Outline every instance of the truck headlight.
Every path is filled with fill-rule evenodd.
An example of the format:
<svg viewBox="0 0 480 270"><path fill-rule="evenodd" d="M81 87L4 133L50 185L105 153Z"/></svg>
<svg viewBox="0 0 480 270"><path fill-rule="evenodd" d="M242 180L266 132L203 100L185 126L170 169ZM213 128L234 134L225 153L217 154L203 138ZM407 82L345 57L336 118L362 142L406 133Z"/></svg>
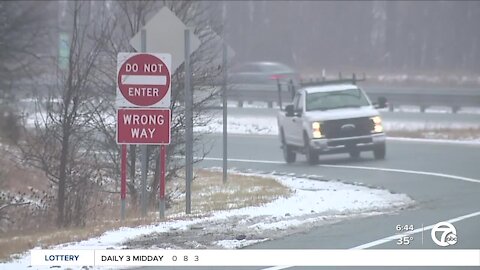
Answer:
<svg viewBox="0 0 480 270"><path fill-rule="evenodd" d="M382 123L382 120L380 116L373 116L375 117L370 117L373 123L373 128L371 132L374 133L380 133L384 131Z"/></svg>
<svg viewBox="0 0 480 270"><path fill-rule="evenodd" d="M322 138L323 136L323 135L321 131L321 123L319 122L312 122L312 132L313 138L317 138L315 139Z"/></svg>

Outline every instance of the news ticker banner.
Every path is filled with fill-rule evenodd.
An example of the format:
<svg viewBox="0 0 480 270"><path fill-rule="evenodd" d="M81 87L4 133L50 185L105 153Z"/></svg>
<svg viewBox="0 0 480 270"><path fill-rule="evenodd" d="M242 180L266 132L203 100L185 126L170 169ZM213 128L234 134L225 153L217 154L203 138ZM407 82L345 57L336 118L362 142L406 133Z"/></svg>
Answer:
<svg viewBox="0 0 480 270"><path fill-rule="evenodd" d="M480 266L480 250L455 250L451 249L445 250L329 250L303 250L299 249L291 250L166 250L159 249L155 250L45 250L40 249L31 251L31 266L279 266L398 266Z"/></svg>

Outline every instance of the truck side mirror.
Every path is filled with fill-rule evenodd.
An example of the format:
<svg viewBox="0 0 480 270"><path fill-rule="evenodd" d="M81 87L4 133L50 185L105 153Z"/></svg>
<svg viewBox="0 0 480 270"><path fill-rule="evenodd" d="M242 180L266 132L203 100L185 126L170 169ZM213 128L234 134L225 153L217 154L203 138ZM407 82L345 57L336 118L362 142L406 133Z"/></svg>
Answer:
<svg viewBox="0 0 480 270"><path fill-rule="evenodd" d="M375 108L379 109L386 108L388 104L386 98L382 96L378 97L378 99L376 105L375 103Z"/></svg>
<svg viewBox="0 0 480 270"><path fill-rule="evenodd" d="M294 115L294 108L293 104L290 104L285 107L286 115L288 117L293 117Z"/></svg>

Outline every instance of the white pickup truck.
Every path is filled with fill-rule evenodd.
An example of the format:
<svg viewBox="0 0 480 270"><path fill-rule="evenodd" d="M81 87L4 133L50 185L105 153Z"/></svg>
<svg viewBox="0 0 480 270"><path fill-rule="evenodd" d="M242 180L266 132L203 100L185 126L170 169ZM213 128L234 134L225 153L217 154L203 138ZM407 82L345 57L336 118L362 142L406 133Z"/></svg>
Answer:
<svg viewBox="0 0 480 270"><path fill-rule="evenodd" d="M287 163L295 162L297 152L306 155L307 161L311 164L317 163L320 154L349 153L352 158L358 158L361 151L373 151L375 159L384 159L386 154L385 134L382 124L382 120L376 108L386 108L386 99L382 97L373 105L362 89L353 84L334 84L330 85L307 86L296 91L292 104L286 106L284 111L279 112L277 118L280 138L285 159Z"/></svg>

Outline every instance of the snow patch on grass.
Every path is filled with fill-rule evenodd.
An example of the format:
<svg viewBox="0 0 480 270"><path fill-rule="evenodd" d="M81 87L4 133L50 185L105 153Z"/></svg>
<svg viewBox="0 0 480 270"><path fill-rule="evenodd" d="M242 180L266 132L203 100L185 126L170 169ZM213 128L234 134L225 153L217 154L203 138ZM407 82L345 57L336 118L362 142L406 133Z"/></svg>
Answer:
<svg viewBox="0 0 480 270"><path fill-rule="evenodd" d="M210 215L205 217L179 215L175 219L148 226L142 226L134 228L123 228L105 233L101 236L78 242L59 245L51 248L58 249L125 249L128 241L146 242L154 237L161 237L161 242L170 247L179 247L178 243L169 243L169 238L164 233L175 232L175 239L184 244L188 241L196 244L191 247L237 248L280 237L329 222L335 222L365 215L375 215L395 211L413 205L414 201L404 194L394 194L386 190L376 189L334 181L316 180L286 176L270 175L251 173L243 173L247 175L272 178L292 190L291 196L279 198L266 204L238 209L217 211ZM30 268L30 253L17 256L12 262L0 264L0 268L5 270L16 269L49 269L49 267L36 267ZM231 236L232 230L238 235L244 235L241 239ZM150 244L142 248L152 248L156 244ZM193 234L198 239L191 239ZM208 239L209 235L217 238ZM185 240L181 238L184 233ZM80 269L80 267L70 269Z"/></svg>

